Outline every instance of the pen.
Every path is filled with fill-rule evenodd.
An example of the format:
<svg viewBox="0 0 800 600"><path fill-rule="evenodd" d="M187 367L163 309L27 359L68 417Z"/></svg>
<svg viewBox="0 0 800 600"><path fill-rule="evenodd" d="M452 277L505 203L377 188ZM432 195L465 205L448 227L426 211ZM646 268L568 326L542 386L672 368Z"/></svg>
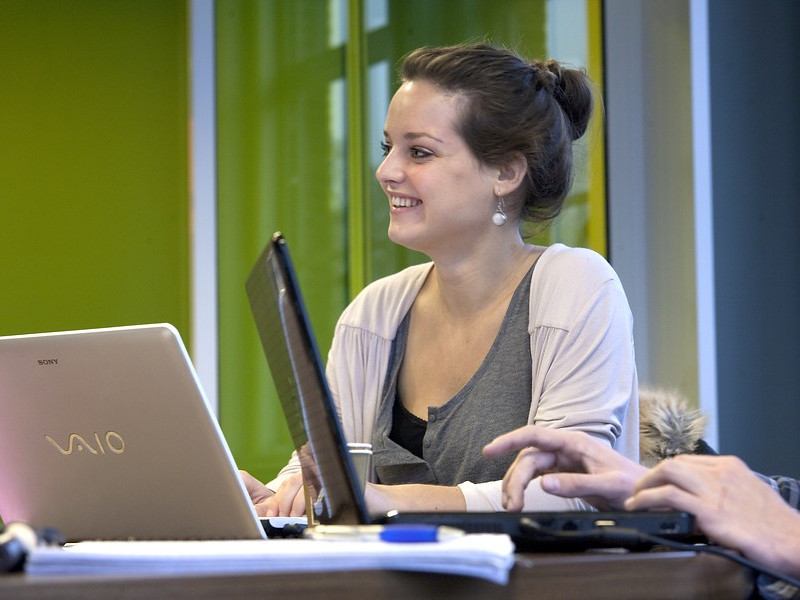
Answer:
<svg viewBox="0 0 800 600"><path fill-rule="evenodd" d="M398 543L441 542L464 536L464 531L453 527L421 524L417 525L398 524L399 525L318 525L304 530L304 537L316 540L351 541L380 541Z"/></svg>

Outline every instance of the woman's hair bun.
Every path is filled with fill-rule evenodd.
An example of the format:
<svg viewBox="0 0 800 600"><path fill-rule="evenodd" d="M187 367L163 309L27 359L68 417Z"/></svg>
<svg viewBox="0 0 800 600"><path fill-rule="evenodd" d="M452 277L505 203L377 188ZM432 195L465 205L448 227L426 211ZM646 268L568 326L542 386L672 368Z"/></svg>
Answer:
<svg viewBox="0 0 800 600"><path fill-rule="evenodd" d="M566 67L557 61L552 59L544 62L535 61L531 64L538 74L537 86L545 89L550 92L563 110L569 121L572 140L577 140L585 133L593 110L593 96L588 77L582 70Z"/></svg>

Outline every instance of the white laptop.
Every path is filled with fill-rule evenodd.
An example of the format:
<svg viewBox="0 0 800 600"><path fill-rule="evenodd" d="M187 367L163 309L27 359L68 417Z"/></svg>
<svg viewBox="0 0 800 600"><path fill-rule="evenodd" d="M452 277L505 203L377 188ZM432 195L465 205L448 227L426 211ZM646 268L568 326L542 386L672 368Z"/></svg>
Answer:
<svg viewBox="0 0 800 600"><path fill-rule="evenodd" d="M92 330L0 337L0 516L5 522L24 521L38 527L55 527L70 541L97 539L252 539L266 538L218 424L207 402L178 331L168 323Z"/></svg>

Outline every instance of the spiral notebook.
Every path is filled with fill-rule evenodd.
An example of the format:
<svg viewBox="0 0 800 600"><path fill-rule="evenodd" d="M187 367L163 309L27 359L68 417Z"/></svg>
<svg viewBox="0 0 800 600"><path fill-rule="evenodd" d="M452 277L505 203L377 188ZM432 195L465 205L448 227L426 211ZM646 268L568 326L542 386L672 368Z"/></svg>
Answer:
<svg viewBox="0 0 800 600"><path fill-rule="evenodd" d="M693 517L681 512L587 512L582 511L517 513L501 512L407 513L371 514L368 510L327 383L321 360L293 268L286 240L282 234L276 233L258 258L247 279L246 288L254 318L291 434L300 459L304 478L318 521L326 524L419 523L446 525L459 528L469 533L507 533L520 549L534 550L570 549L609 546L640 547L641 541L609 539L602 534L611 526L674 539L693 538Z"/></svg>

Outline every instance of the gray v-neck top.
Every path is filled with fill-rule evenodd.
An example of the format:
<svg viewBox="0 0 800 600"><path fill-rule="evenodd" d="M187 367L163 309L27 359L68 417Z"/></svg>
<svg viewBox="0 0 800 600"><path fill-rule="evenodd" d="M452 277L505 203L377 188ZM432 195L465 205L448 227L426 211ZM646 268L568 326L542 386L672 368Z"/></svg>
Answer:
<svg viewBox="0 0 800 600"><path fill-rule="evenodd" d="M513 459L513 455L496 459L486 459L481 453L482 447L498 435L527 424L531 402L531 368L530 338L528 331L530 285L533 266L515 290L498 333L483 362L465 386L443 406L428 408L427 426L422 441L422 457L415 456L413 452L390 439L393 423L394 404L401 401L397 394L397 378L406 348L410 319L410 310L405 316L393 343L388 375L373 435L373 462L378 482L386 484L423 483L453 486L466 481L478 483L502 479Z"/></svg>

